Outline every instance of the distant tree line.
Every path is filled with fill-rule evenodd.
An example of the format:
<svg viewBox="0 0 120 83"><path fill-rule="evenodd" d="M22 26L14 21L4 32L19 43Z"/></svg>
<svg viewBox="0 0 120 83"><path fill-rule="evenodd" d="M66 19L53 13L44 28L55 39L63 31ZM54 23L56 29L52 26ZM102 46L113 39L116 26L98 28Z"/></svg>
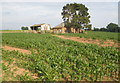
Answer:
<svg viewBox="0 0 120 83"><path fill-rule="evenodd" d="M111 24L108 24L106 28L99 28L101 29L97 28L94 28L94 31L100 31L113 32L120 32L120 28L117 24L113 23L109 23Z"/></svg>
<svg viewBox="0 0 120 83"><path fill-rule="evenodd" d="M21 30L28 30L28 27L23 26L22 25Z"/></svg>

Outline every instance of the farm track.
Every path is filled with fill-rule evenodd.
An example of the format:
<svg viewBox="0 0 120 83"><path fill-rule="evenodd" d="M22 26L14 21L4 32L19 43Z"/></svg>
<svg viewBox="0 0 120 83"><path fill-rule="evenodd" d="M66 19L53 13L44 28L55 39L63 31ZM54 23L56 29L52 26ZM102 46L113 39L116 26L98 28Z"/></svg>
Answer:
<svg viewBox="0 0 120 83"><path fill-rule="evenodd" d="M76 37L70 37L64 36L54 35L52 35L57 37L60 38L70 40L71 40L83 43L95 44L101 46L106 47L107 46L116 47L120 47L120 43L115 43L115 42L111 40L107 41L96 40L84 38Z"/></svg>
<svg viewBox="0 0 120 83"><path fill-rule="evenodd" d="M28 50L17 48L9 46L3 46L2 48L6 50L13 51L14 50L20 52L24 54L30 54L32 53Z"/></svg>

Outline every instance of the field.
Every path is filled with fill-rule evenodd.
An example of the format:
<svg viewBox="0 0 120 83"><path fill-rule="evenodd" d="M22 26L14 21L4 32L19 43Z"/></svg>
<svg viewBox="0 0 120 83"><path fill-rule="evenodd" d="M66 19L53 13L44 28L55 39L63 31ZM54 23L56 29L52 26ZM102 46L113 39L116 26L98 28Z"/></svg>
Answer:
<svg viewBox="0 0 120 83"><path fill-rule="evenodd" d="M94 39L107 40L113 40L119 42L120 42L120 38L119 37L120 33L109 32L105 32L93 31L89 31L85 34L84 34L74 33L76 34L72 33L61 34L57 34L59 35L72 36L75 37L88 38Z"/></svg>
<svg viewBox="0 0 120 83"><path fill-rule="evenodd" d="M0 33L18 33L27 32L31 30L0 30Z"/></svg>
<svg viewBox="0 0 120 83"><path fill-rule="evenodd" d="M118 75L119 69L118 62L119 54L118 48L109 46L105 46L105 47L93 44L83 43L82 43L75 41L62 39L52 35L53 34L44 34L24 33L3 33L2 36L2 42L3 48L1 48L2 52L2 59L3 77L3 81L19 81L17 80L24 81L30 80L33 81L39 80L46 81L117 81L118 79ZM97 34L96 36L91 34L92 35L87 36L82 34L60 34L58 35L63 35L89 37L87 38L106 40L108 39L113 40L116 42L118 37L116 37L117 33L111 33L110 37L107 33L107 36L103 31L104 36L101 37L101 33L100 35L98 31L99 36L99 38ZM15 48L23 49L29 51L29 53L23 53L19 51L21 50L15 51L17 50L8 50L4 49L5 46L9 46ZM91 32L86 35L93 33ZM18 71L23 71L19 73Z"/></svg>

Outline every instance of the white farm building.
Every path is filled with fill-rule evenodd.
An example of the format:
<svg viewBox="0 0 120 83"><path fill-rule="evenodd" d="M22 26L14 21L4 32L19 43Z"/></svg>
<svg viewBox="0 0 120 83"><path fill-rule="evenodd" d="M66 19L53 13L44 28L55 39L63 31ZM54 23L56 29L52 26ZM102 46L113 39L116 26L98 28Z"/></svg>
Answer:
<svg viewBox="0 0 120 83"><path fill-rule="evenodd" d="M42 23L44 24L35 24L29 28L33 29L31 30L50 30L50 26L51 28L50 24Z"/></svg>

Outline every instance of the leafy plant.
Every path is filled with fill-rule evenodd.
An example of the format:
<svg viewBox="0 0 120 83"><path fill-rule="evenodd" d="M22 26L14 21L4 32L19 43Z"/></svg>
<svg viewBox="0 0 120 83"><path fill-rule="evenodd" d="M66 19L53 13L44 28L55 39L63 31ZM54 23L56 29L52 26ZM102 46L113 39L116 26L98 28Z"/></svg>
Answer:
<svg viewBox="0 0 120 83"><path fill-rule="evenodd" d="M110 78L117 79L118 71L118 60L119 56L118 53L119 53L117 48L113 47L100 47L96 45L90 44L85 44L69 40L65 40L52 36L49 34L41 34L23 33L4 33L2 36L2 43L3 45L7 45L19 48L26 49L32 51L32 54L26 55L28 54L24 54L17 52L13 51L11 52L7 51L3 51L3 59L8 60L14 58L12 57L18 58L23 60L16 63L23 65L27 68L34 72L38 73L39 77L37 80L50 81L59 80L63 79L64 81L67 80L78 81L82 80L93 81L98 81L99 79L103 80L101 79L106 76ZM22 78L21 76L20 79L21 80L27 80L27 76L26 75ZM8 57L4 55L7 55L12 58L7 59L9 58ZM21 62L23 61L27 61L25 63ZM37 54L36 52L37 50ZM115 76L114 74L115 72Z"/></svg>

